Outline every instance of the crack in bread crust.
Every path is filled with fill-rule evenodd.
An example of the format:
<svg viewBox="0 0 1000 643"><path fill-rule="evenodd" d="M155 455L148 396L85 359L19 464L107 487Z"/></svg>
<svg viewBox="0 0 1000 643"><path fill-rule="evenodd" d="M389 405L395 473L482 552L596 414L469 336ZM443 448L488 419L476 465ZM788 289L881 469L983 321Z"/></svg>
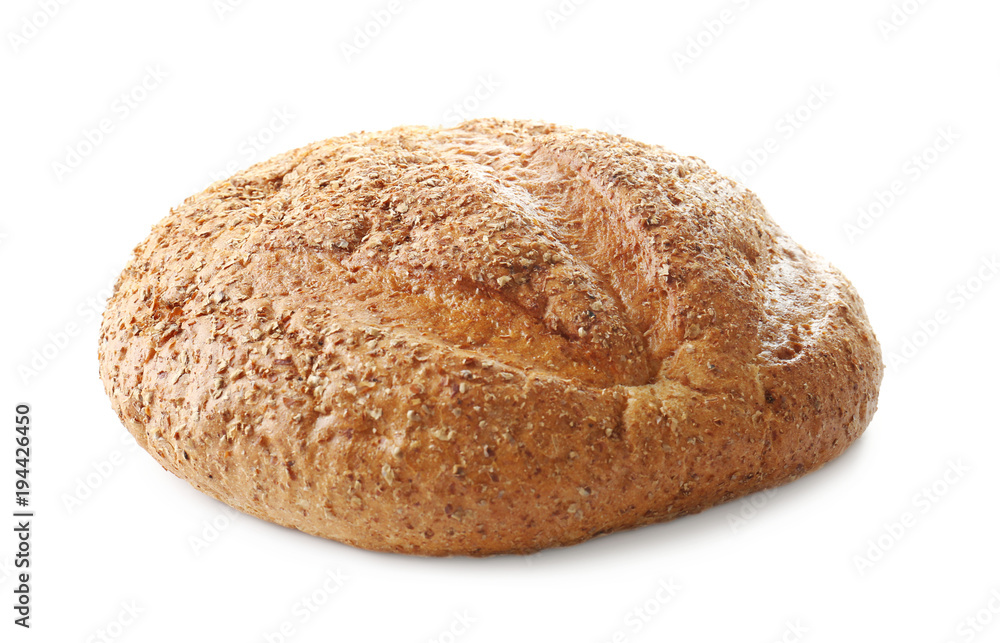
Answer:
<svg viewBox="0 0 1000 643"><path fill-rule="evenodd" d="M837 455L864 430L874 412L882 373L881 354L856 292L840 273L787 238L751 193L696 160L617 136L533 122L481 119L448 129L405 127L320 141L261 163L186 200L151 231L120 278L101 323L100 376L122 422L163 466L208 494L263 519L370 549L433 555L528 552L702 510L719 502L793 479Z"/></svg>

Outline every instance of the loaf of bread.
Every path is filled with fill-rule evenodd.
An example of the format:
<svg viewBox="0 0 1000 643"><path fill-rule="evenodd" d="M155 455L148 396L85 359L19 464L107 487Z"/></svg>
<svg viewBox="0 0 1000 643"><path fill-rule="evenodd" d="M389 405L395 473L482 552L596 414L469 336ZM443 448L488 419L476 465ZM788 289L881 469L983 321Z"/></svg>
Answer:
<svg viewBox="0 0 1000 643"><path fill-rule="evenodd" d="M754 194L694 159L619 136L534 122L483 119L446 129L410 127L333 138L290 151L210 186L171 212L136 249L108 302L100 337L100 373L115 410L136 439L163 467L211 496L262 519L367 549L430 555L525 553L676 517L795 479L838 455L865 429L875 410L883 369L880 350L857 292L840 272L790 239L770 218Z"/></svg>

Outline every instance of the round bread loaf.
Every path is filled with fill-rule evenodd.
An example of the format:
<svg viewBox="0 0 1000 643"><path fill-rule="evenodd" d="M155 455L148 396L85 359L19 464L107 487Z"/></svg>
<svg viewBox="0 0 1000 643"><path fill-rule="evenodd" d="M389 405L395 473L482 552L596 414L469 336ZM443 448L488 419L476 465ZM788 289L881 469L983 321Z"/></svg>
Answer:
<svg viewBox="0 0 1000 643"><path fill-rule="evenodd" d="M672 518L795 479L841 453L865 429L875 410L882 369L881 353L857 293L840 272L784 235L751 192L694 159L619 136L534 122L483 119L446 129L407 127L328 139L276 156L190 197L154 228L122 273L103 318L99 370L114 409L138 442L166 469L242 512L360 548L429 555L524 553Z"/></svg>

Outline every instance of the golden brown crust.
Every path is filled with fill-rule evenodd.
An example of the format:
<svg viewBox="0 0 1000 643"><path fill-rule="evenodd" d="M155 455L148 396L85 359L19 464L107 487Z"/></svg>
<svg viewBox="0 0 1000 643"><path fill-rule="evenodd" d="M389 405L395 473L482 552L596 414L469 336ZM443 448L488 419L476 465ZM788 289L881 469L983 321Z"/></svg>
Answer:
<svg viewBox="0 0 1000 643"><path fill-rule="evenodd" d="M768 217L755 195L696 160L626 138L534 122L484 119L447 129L408 127L329 139L280 155L192 196L156 226L125 269L105 312L100 343L100 373L115 409L131 433L164 467L206 493L252 515L364 548L431 555L529 552L702 510L717 503L796 478L841 453L866 427L875 409L882 369L881 354L858 295L840 272L795 244Z"/></svg>

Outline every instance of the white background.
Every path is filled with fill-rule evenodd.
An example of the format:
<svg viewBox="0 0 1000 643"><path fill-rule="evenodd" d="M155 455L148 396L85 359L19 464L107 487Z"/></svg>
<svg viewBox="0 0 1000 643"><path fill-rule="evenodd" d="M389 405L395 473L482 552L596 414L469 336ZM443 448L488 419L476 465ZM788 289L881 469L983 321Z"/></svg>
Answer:
<svg viewBox="0 0 1000 643"><path fill-rule="evenodd" d="M1000 641L1000 544L997 393L998 233L997 183L1000 99L999 5L985 0L796 2L792 0L641 3L401 0L384 27L388 2L331 3L248 0L230 8L212 0L166 2L5 0L0 18L2 81L0 270L2 276L0 434L0 584L4 641L548 641ZM460 110L469 116L528 117L613 131L701 158L754 188L776 220L803 245L829 258L850 277L864 298L888 364L878 412L866 434L843 457L795 484L682 519L528 557L429 559L365 552L232 513L163 470L131 441L112 411L97 375L97 310L132 249L173 205L227 171L312 140L402 124L454 123ZM32 630L13 626L14 405L32 404ZM104 121L106 132L88 148L88 132Z"/></svg>

